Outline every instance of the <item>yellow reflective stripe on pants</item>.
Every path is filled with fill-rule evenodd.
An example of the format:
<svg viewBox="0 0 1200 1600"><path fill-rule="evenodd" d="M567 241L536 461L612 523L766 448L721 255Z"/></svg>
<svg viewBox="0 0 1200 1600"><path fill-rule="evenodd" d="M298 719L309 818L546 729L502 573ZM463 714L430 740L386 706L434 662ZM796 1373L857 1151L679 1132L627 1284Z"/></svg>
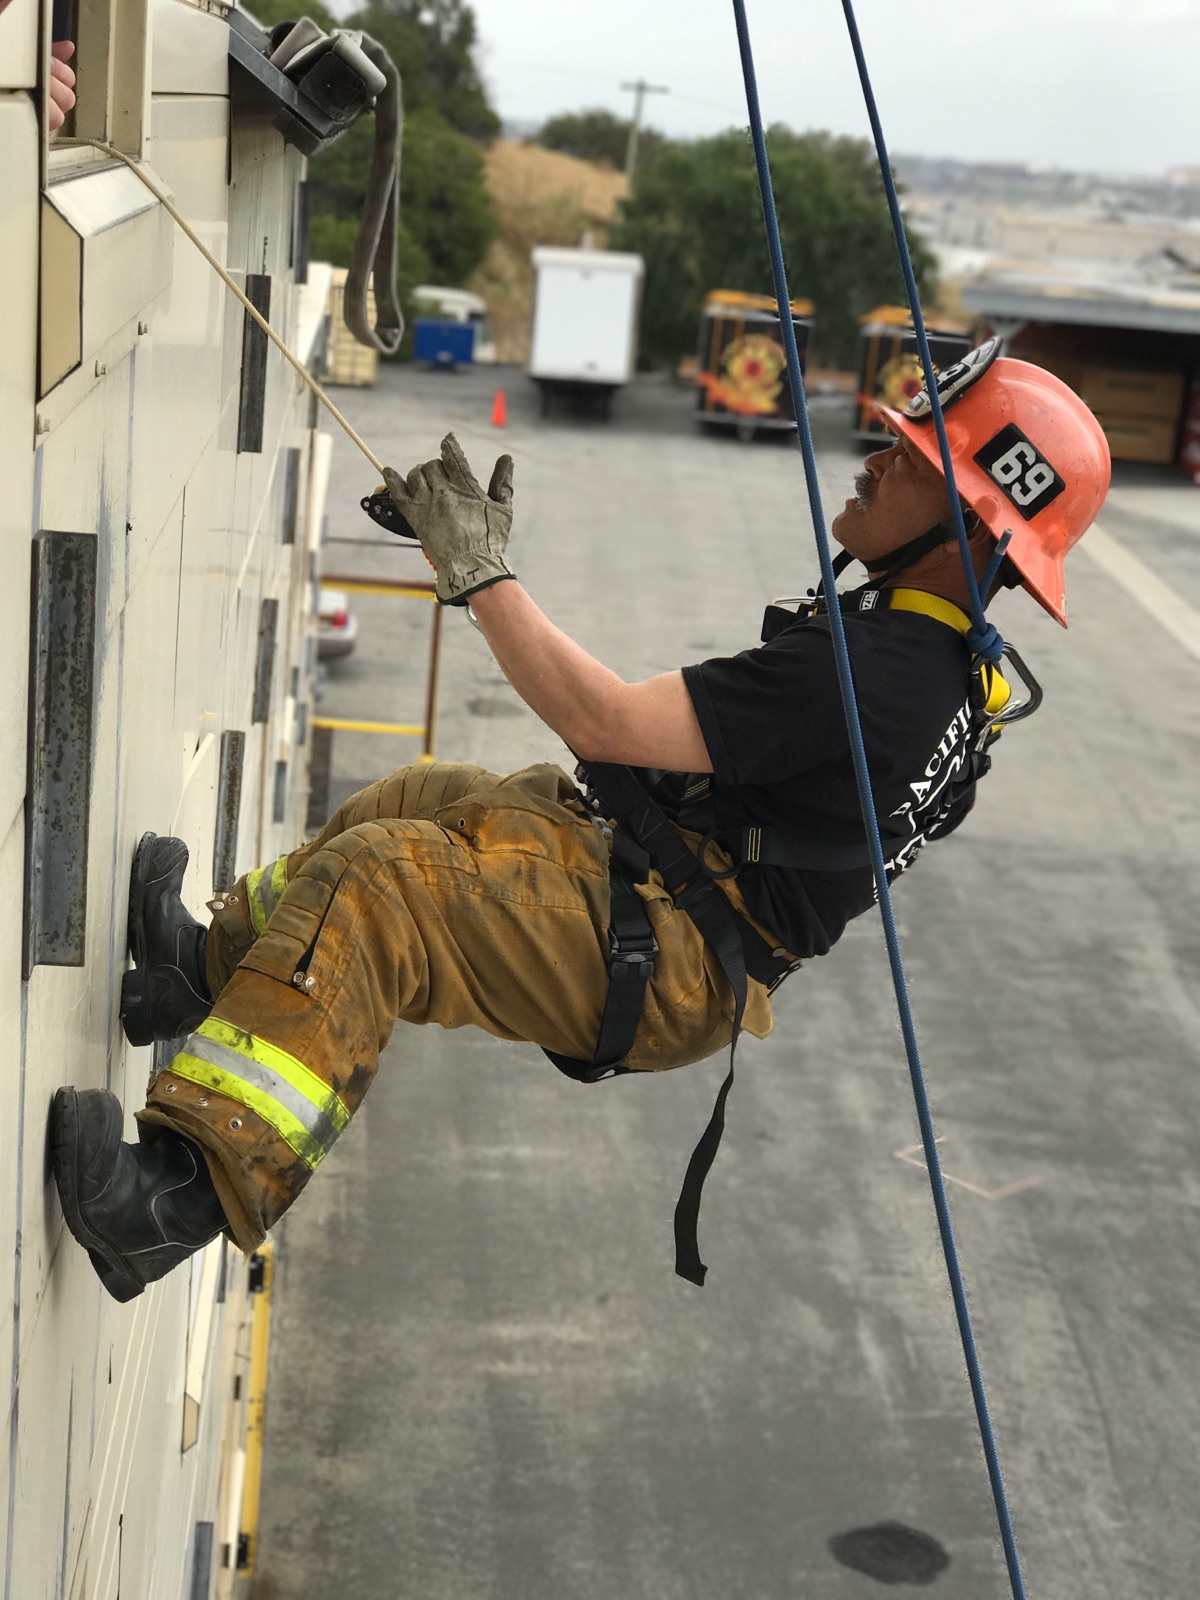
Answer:
<svg viewBox="0 0 1200 1600"><path fill-rule="evenodd" d="M251 916L255 930L261 934L265 929L270 916L287 883L287 856L281 856L269 868L265 866L254 869L247 877L246 887Z"/></svg>
<svg viewBox="0 0 1200 1600"><path fill-rule="evenodd" d="M168 1072L228 1097L256 1112L313 1170L318 1166L350 1119L349 1111L335 1093L297 1058L259 1038L210 1016L188 1040L185 1049L171 1062Z"/></svg>

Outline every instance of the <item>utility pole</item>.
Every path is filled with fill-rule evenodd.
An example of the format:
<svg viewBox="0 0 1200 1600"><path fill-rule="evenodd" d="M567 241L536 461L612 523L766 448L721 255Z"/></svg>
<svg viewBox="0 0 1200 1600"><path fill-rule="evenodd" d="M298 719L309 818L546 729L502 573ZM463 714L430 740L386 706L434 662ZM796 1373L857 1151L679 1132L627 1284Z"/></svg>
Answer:
<svg viewBox="0 0 1200 1600"><path fill-rule="evenodd" d="M637 158L638 141L645 95L649 93L670 93L669 88L650 84L640 77L636 81L622 83L621 89L635 93L634 113L627 142L625 173L628 186L631 190Z"/></svg>

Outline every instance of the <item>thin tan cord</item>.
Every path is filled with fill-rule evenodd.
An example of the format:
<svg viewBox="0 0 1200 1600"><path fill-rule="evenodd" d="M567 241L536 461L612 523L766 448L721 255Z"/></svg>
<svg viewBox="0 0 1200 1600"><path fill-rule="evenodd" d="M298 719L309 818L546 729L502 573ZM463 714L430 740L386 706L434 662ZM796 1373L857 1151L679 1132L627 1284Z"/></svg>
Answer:
<svg viewBox="0 0 1200 1600"><path fill-rule="evenodd" d="M290 364L338 424L372 464L382 480L384 465L332 401L319 383L282 340L225 269L216 259L167 197L157 187L133 159L113 146L101 140L91 139L70 142L89 145L124 163L147 187L275 346Z"/></svg>

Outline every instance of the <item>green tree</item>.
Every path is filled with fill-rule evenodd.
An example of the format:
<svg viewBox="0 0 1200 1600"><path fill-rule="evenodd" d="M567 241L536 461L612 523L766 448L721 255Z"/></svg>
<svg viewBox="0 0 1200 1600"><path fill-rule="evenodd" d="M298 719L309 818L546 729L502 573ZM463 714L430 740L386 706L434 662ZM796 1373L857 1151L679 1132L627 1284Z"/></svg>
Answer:
<svg viewBox="0 0 1200 1600"><path fill-rule="evenodd" d="M372 35L388 50L401 72L405 116L401 171L401 213L397 242L397 281L401 305L410 328L415 309L413 288L424 281L463 284L483 261L495 231L495 219L484 180L484 160L473 139L490 139L498 130L499 120L489 106L473 58L476 35L474 12L461 0L369 0L344 23ZM371 164L374 129L369 113L309 161L311 192L310 255L345 267L351 259ZM266 28L307 14L328 32L340 24L320 0L252 0L254 16Z"/></svg>
<svg viewBox="0 0 1200 1600"><path fill-rule="evenodd" d="M436 110L452 128L471 139L489 141L499 133L500 121L488 102L473 56L478 37L474 10L464 0L368 0L347 18L345 26L366 31L388 50L399 69L403 82L406 111Z"/></svg>
<svg viewBox="0 0 1200 1600"><path fill-rule="evenodd" d="M475 14L461 1L371 0L346 20L346 26L363 29L382 43L400 67L405 110L397 271L402 306L411 320L413 287L423 281L463 284L483 261L495 231L495 218L485 184L483 156L472 138L492 136L499 122L489 107L471 55L475 40ZM374 130L369 113L310 161L312 256L342 265L349 263L370 170ZM338 25L315 0L257 0L257 16L264 26L305 11L326 28Z"/></svg>
<svg viewBox="0 0 1200 1600"><path fill-rule="evenodd" d="M639 251L646 260L641 353L652 364L670 365L695 348L699 313L704 296L715 287L770 293L772 282L752 152L745 132L732 130L694 143L664 145L640 173L635 193L624 202L622 217L609 234L612 248ZM859 316L881 302L903 301L903 287L883 191L873 151L867 142L816 131L800 134L776 124L767 139L791 293L815 302L811 356L815 364L854 366ZM935 290L933 256L918 236L909 240L923 296Z"/></svg>
<svg viewBox="0 0 1200 1600"><path fill-rule="evenodd" d="M280 22L297 20L302 15L308 16L328 33L340 25L321 0L253 0L248 9L256 21L268 31Z"/></svg>
<svg viewBox="0 0 1200 1600"><path fill-rule="evenodd" d="M605 162L618 170L624 170L631 120L620 118L606 108L592 108L580 112L561 113L547 120L536 136L535 143L593 162ZM638 170L654 159L665 141L663 135L653 129L643 127L639 133Z"/></svg>
<svg viewBox="0 0 1200 1600"><path fill-rule="evenodd" d="M341 25L368 33L387 49L401 73L406 110L435 109L451 126L467 137L487 142L499 133L499 119L489 103L474 60L477 32L474 11L464 0L368 0L340 24L321 0L252 0L251 13L267 30L282 21L308 15L328 32Z"/></svg>
<svg viewBox="0 0 1200 1600"><path fill-rule="evenodd" d="M402 283L414 269L421 275L449 284L462 284L483 261L495 231L495 219L484 181L484 164L480 151L430 108L406 114L401 169L401 210L400 275ZM369 117L361 120L310 162L314 238L331 243L341 239L340 254L347 260L354 236L348 229L330 229L326 218L349 224L359 216L369 170L373 132Z"/></svg>
<svg viewBox="0 0 1200 1600"><path fill-rule="evenodd" d="M406 117L402 193L409 232L428 257L430 271L438 282L461 285L482 262L495 235L496 221L484 180L484 164L481 152L432 110L423 110Z"/></svg>

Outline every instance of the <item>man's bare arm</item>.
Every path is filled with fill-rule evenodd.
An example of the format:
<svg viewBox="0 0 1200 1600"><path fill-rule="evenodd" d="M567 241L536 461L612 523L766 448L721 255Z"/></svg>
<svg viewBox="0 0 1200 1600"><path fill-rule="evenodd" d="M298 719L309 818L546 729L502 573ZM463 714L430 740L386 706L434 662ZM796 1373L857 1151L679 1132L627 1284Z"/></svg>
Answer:
<svg viewBox="0 0 1200 1600"><path fill-rule="evenodd" d="M702 773L713 770L689 693L679 670L629 685L555 627L516 580L504 580L479 591L471 597L472 608L495 659L521 699L583 759Z"/></svg>

